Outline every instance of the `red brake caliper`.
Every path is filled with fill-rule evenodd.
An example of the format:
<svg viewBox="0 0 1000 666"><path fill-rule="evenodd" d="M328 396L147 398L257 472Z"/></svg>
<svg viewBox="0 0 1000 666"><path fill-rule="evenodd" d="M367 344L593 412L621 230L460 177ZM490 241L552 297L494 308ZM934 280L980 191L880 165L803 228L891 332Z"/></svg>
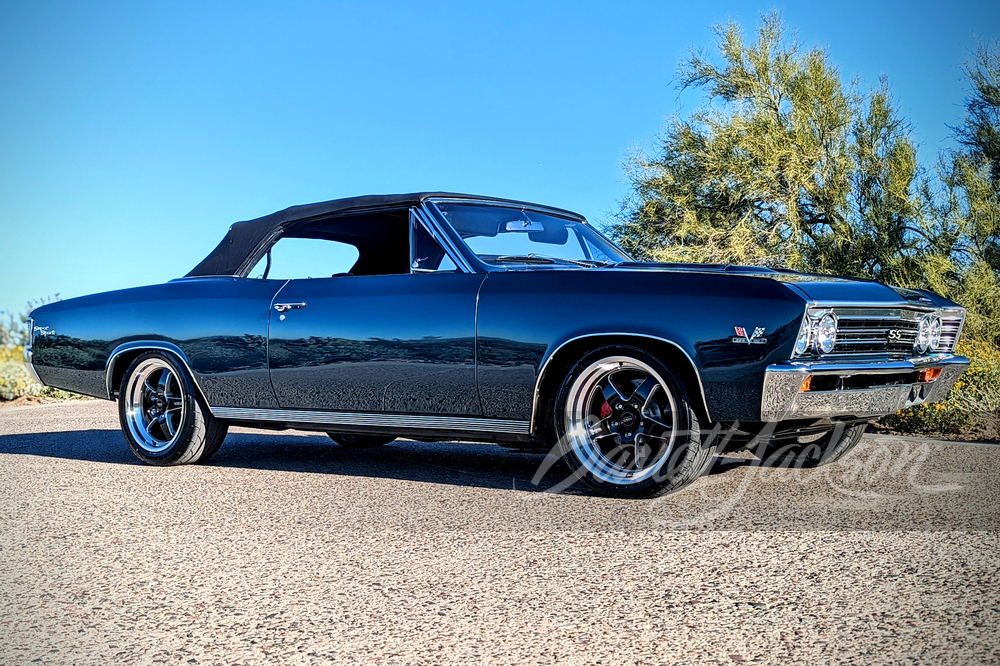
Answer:
<svg viewBox="0 0 1000 666"><path fill-rule="evenodd" d="M600 416L602 420L607 418L612 415L612 410L606 399L601 408L600 412Z"/></svg>

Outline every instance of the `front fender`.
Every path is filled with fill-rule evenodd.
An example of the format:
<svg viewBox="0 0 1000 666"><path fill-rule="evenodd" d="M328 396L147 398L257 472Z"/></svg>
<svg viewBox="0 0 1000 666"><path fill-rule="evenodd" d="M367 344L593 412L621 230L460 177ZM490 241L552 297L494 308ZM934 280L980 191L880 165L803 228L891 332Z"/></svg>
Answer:
<svg viewBox="0 0 1000 666"><path fill-rule="evenodd" d="M711 420L757 420L766 366L789 357L805 306L805 298L785 284L769 279L736 275L640 272L617 269L554 271L516 271L491 273L481 292L477 318L477 365L484 416L497 418L532 419L536 392L547 361L570 341L589 337L624 334L668 342L682 352L694 366ZM750 337L757 328L764 330L752 343L735 341L737 327L745 329Z"/></svg>

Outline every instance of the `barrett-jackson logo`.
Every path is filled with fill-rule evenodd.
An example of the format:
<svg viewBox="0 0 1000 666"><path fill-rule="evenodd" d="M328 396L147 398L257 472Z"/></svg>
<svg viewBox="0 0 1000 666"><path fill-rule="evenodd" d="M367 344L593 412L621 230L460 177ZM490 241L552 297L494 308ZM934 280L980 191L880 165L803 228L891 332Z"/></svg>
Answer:
<svg viewBox="0 0 1000 666"><path fill-rule="evenodd" d="M765 330L764 326L755 328L752 334L748 336L744 327L734 327L738 337L733 337L731 342L739 344L764 344L767 342L767 338L761 337Z"/></svg>

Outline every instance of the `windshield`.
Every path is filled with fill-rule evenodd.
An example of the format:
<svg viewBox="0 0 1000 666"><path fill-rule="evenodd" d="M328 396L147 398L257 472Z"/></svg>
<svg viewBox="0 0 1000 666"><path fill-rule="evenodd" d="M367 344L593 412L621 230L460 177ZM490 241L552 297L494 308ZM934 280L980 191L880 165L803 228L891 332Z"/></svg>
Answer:
<svg viewBox="0 0 1000 666"><path fill-rule="evenodd" d="M442 202L435 205L467 245L482 261L493 264L569 263L584 266L604 265L629 260L620 250L587 225L577 221L528 209L504 206Z"/></svg>

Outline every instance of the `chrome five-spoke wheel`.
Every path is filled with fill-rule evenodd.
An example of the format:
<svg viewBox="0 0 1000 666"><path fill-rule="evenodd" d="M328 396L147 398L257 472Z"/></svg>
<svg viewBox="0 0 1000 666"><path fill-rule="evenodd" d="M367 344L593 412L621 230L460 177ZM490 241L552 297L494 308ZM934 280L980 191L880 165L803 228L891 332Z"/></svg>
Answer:
<svg viewBox="0 0 1000 666"><path fill-rule="evenodd" d="M675 490L697 478L714 458L714 445L702 445L697 415L691 406L683 384L667 366L645 351L630 347L606 347L587 354L569 373L560 390L555 419L561 450L568 463L586 484L606 494L623 497L650 497Z"/></svg>
<svg viewBox="0 0 1000 666"><path fill-rule="evenodd" d="M173 369L161 359L153 357L144 361L135 368L130 376L124 397L126 424L136 443L142 450L152 455L159 455L178 440L187 408L186 399L178 378Z"/></svg>
<svg viewBox="0 0 1000 666"><path fill-rule="evenodd" d="M131 363L124 375L119 394L119 414L123 433L132 452L143 462L160 466L202 462L214 455L221 445L228 430L227 422L213 417L210 412L198 398L193 380L186 368L173 354L162 351L147 351L139 354Z"/></svg>
<svg viewBox="0 0 1000 666"><path fill-rule="evenodd" d="M609 357L593 363L581 372L571 387L566 413L569 442L585 469L600 481L622 485L639 483L656 474L668 460L677 437L674 421L676 401L664 382L651 367L636 359L625 357Z"/></svg>

